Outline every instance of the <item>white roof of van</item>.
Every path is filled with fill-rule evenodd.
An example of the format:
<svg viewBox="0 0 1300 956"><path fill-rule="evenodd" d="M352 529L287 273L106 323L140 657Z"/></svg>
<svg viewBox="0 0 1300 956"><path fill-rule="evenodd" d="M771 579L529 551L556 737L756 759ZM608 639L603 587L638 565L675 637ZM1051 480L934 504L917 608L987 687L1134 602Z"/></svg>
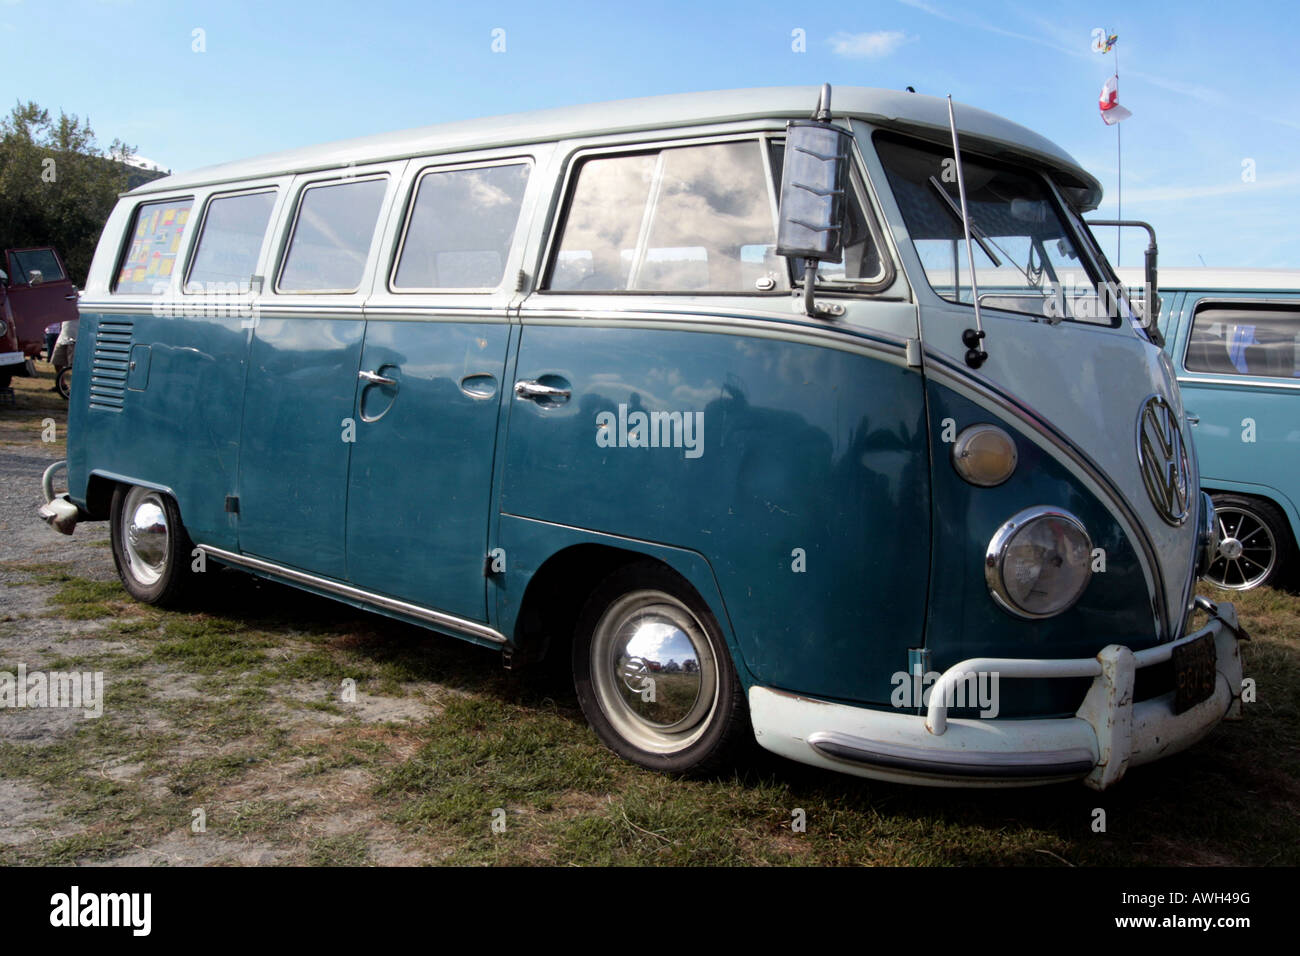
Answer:
<svg viewBox="0 0 1300 956"><path fill-rule="evenodd" d="M535 111L496 117L461 121L295 149L176 174L139 186L132 194L155 193L225 182L471 149L489 148L594 135L760 119L809 117L817 104L820 86L764 88L668 95ZM1086 209L1094 207L1101 197L1101 185L1059 146L1025 127L975 107L958 104L954 107L961 136L984 153L1012 152L1029 156L1066 177ZM834 87L832 98L833 115L858 117L880 125L946 138L949 130L946 99L913 93L855 87Z"/></svg>
<svg viewBox="0 0 1300 956"><path fill-rule="evenodd" d="M1157 281L1160 290L1255 290L1300 291L1300 269L1283 270L1247 268L1158 267ZM1121 281L1131 288L1144 286L1144 269L1125 267L1116 270Z"/></svg>

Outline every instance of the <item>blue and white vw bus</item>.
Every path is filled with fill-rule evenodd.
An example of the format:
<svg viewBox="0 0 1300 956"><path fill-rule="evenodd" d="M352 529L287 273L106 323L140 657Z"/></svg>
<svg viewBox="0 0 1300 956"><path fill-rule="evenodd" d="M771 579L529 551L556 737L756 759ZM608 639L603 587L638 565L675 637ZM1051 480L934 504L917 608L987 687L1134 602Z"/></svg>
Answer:
<svg viewBox="0 0 1300 956"><path fill-rule="evenodd" d="M1187 417L1200 459L1202 488L1211 494L1218 517L1220 542L1205 579L1227 590L1246 590L1263 585L1295 584L1297 571L1297 543L1300 539L1300 328L1300 270L1174 268L1162 270L1158 278L1163 306L1159 323L1187 405ZM1124 276L1135 289L1143 281L1137 273Z"/></svg>
<svg viewBox="0 0 1300 956"><path fill-rule="evenodd" d="M123 586L142 602L173 604L204 569L223 564L485 646L513 667L551 657L570 661L579 702L599 737L622 757L667 772L707 772L752 741L795 760L873 778L941 785L1026 785L1078 778L1103 789L1133 767L1187 747L1240 711L1241 666L1233 608L1197 600L1193 584L1216 544L1173 368L1130 309L1081 215L1101 200L1099 182L1053 143L992 113L906 92L788 88L669 96L450 124L267 156L163 178L124 195L105 226L85 292L69 422L68 491L44 508L56 527L107 519Z"/></svg>

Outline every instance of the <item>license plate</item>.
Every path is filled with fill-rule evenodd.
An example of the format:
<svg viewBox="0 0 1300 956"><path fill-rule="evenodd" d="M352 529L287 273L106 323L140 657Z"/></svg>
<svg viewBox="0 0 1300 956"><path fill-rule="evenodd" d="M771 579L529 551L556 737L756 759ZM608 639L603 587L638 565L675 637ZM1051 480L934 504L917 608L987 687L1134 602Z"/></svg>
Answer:
<svg viewBox="0 0 1300 956"><path fill-rule="evenodd" d="M1216 652L1213 634L1207 633L1192 641L1174 648L1172 658L1175 682L1174 714L1180 714L1209 698L1213 695L1217 679Z"/></svg>

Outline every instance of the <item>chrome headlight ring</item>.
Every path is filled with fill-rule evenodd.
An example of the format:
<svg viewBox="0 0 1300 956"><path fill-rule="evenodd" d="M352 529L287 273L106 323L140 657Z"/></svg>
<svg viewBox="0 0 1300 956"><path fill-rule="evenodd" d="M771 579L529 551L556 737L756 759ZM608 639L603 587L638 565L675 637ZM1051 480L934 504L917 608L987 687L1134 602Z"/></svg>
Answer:
<svg viewBox="0 0 1300 956"><path fill-rule="evenodd" d="M1082 522L1072 514L1060 508L1035 506L1016 513L998 529L990 540L985 557L985 577L991 596L998 605L1015 616L1028 619L1042 619L1057 615L1074 605L1084 592L1092 576L1092 541Z"/></svg>

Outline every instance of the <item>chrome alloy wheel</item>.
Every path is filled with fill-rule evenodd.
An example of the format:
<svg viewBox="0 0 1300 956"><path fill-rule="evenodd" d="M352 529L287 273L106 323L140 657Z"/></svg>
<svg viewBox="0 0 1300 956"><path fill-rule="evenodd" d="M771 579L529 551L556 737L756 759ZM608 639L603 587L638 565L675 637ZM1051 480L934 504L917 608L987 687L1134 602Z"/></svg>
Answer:
<svg viewBox="0 0 1300 956"><path fill-rule="evenodd" d="M1271 529L1258 515L1244 508L1223 504L1216 509L1221 542L1204 577L1219 587L1229 590L1246 590L1256 587L1266 579L1274 569L1278 556L1277 542Z"/></svg>
<svg viewBox="0 0 1300 956"><path fill-rule="evenodd" d="M170 531L161 493L151 489L135 486L127 494L120 518L122 547L132 576L141 586L150 587L162 577L166 567L169 549Z"/></svg>
<svg viewBox="0 0 1300 956"><path fill-rule="evenodd" d="M648 752L670 754L686 749L704 734L718 705L720 683L716 655L707 632L689 608L672 595L656 590L637 590L624 595L607 608L597 624L590 643L590 665L592 685L602 711L619 735L631 744Z"/></svg>

